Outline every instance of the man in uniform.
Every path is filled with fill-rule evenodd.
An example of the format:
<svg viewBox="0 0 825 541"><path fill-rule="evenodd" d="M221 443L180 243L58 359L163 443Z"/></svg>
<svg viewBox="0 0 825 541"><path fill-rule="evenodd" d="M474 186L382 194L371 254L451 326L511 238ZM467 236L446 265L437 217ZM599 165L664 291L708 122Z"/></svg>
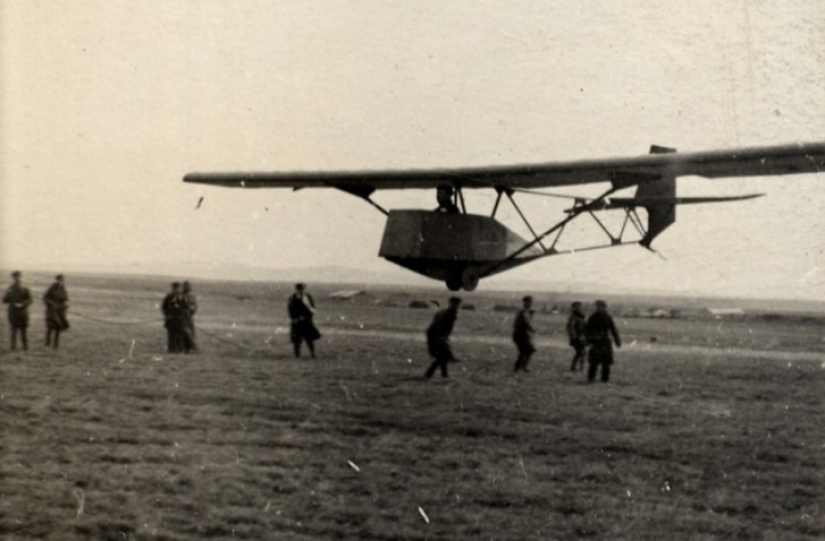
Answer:
<svg viewBox="0 0 825 541"><path fill-rule="evenodd" d="M24 351L28 349L27 339L28 315L28 308L32 302L32 298L29 290L21 284L21 273L15 270L12 274L13 283L6 291L3 298L3 303L8 304L8 316L11 332L11 347L12 351L16 350L16 344L17 334L20 333L22 345Z"/></svg>
<svg viewBox="0 0 825 541"><path fill-rule="evenodd" d="M522 300L523 306L516 316L514 323L512 338L518 349L518 357L515 363L514 372L521 370L525 372L529 372L527 365L532 355L536 350L533 341L534 328L532 324L532 319L534 312L532 308L533 300L532 296L527 295Z"/></svg>
<svg viewBox="0 0 825 541"><path fill-rule="evenodd" d="M426 332L429 355L435 359L427 370L424 376L427 379L431 378L436 369L440 368L442 377L446 378L448 374L448 363L455 361L449 341L456 320L459 307L462 301L457 296L449 299L449 306L445 309L437 312Z"/></svg>
<svg viewBox="0 0 825 541"><path fill-rule="evenodd" d="M596 300L596 310L587 320L585 327L585 333L590 349L589 355L588 382L594 381L600 364L602 368L601 381L605 383L609 381L611 364L613 363L613 353L612 346L614 342L617 348L621 348L621 340L613 319L607 312L607 305L605 301Z"/></svg>
<svg viewBox="0 0 825 541"><path fill-rule="evenodd" d="M314 342L320 338L321 334L315 326L313 322L315 307L314 301L311 295L305 291L306 287L304 283L297 283L295 286L295 291L290 297L288 303L288 312L291 323L291 339L295 357L300 357L301 351L301 342L306 341L308 347L312 358L315 358Z"/></svg>
<svg viewBox="0 0 825 541"><path fill-rule="evenodd" d="M47 332L45 342L46 347L57 349L59 345L59 337L61 332L69 329L69 324L66 315L68 304L68 295L65 286L63 274L58 274L55 278L55 282L49 287L43 297L46 308L45 319Z"/></svg>
<svg viewBox="0 0 825 541"><path fill-rule="evenodd" d="M197 310L197 301L192 289L190 282L186 281L183 284L182 298L183 302L183 323L182 327L183 333L183 351L186 353L197 351L195 336L195 332L194 315Z"/></svg>
<svg viewBox="0 0 825 541"><path fill-rule="evenodd" d="M586 340L584 331L585 323L585 317L581 309L582 305L581 302L573 302L571 308L571 313L567 321L566 329L569 340L569 344L574 350L574 356L572 360L571 371L582 370L584 366L586 347Z"/></svg>
<svg viewBox="0 0 825 541"><path fill-rule="evenodd" d="M178 353L183 352L184 348L183 328L184 324L184 300L180 290L180 285L177 281L171 284L171 290L165 297L162 303L161 308L165 322L164 324L167 331L167 351L170 353Z"/></svg>

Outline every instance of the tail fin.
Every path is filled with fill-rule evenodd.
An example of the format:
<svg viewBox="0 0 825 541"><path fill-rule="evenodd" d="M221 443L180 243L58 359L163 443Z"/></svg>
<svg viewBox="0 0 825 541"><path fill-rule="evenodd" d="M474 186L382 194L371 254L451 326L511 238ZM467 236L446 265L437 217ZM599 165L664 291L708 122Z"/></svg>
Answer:
<svg viewBox="0 0 825 541"><path fill-rule="evenodd" d="M648 225L646 234L640 241L641 245L649 249L653 240L676 220L675 203L657 203L644 205L648 215ZM674 200L676 196L676 179L674 175L665 173L657 180L641 183L634 194L638 198L661 198ZM676 149L654 145L650 149L650 154L676 153Z"/></svg>

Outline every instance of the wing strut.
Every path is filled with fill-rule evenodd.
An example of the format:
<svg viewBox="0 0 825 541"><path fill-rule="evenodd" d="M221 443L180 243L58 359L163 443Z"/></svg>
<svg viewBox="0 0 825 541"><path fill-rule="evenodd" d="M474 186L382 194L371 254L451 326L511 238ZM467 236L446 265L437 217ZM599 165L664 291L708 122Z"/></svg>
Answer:
<svg viewBox="0 0 825 541"><path fill-rule="evenodd" d="M497 197L492 210L491 218L494 218L496 214L498 208L503 194L505 192L505 188L499 187L501 186L496 186L495 189L497 193Z"/></svg>
<svg viewBox="0 0 825 541"><path fill-rule="evenodd" d="M460 202L462 214L467 214L466 206L463 194L460 185L456 185L455 190L455 203Z"/></svg>
<svg viewBox="0 0 825 541"><path fill-rule="evenodd" d="M524 222L527 227L530 231L534 238L534 242L538 244L545 253L547 250L541 242L541 240L545 235L539 238L529 222L524 215L520 208L516 203L513 197L511 192L507 191L506 194L508 198Z"/></svg>
<svg viewBox="0 0 825 541"><path fill-rule="evenodd" d="M543 248L540 241L555 232L559 230L559 237L566 224L578 217L582 213L587 212L592 215L592 211L602 208L607 198L613 193L622 188L612 187L597 198L589 201L581 200L577 200L577 204L573 208L568 211L567 217L539 235L534 234L535 238L531 241L526 243L507 257L488 267L479 274L478 278L482 278L494 274L497 270L537 244L541 245L546 256L556 252L554 246L558 239L558 235L550 249ZM621 244L613 236L608 234L611 239L611 244ZM518 207L516 207L523 219L525 219ZM512 199L508 193L508 197Z"/></svg>
<svg viewBox="0 0 825 541"><path fill-rule="evenodd" d="M366 201L386 216L390 213L370 198L371 194L375 191L374 188L355 185L348 185L346 186L335 186L340 190L360 198Z"/></svg>

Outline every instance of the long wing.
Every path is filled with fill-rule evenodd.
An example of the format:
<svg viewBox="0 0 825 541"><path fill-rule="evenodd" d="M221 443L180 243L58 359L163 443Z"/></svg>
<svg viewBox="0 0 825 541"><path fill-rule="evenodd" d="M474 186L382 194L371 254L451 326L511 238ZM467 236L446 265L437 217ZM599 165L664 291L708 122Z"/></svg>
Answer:
<svg viewBox="0 0 825 541"><path fill-rule="evenodd" d="M466 188L500 187L505 188L539 188L609 181L617 187L624 187L670 175L675 176L694 175L712 178L724 177L761 176L824 172L825 168L825 142L763 147L756 147L688 153L651 154L633 157L546 163L448 169L413 170L311 172L236 172L190 173L184 176L184 182L230 187L253 188L338 188L356 193L385 189L434 188L445 183Z"/></svg>

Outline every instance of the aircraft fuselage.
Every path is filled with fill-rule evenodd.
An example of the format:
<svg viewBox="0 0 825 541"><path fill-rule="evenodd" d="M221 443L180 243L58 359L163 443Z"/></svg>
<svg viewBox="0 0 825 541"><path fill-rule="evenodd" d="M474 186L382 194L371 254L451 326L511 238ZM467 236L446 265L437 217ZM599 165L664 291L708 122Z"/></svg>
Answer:
<svg viewBox="0 0 825 541"><path fill-rule="evenodd" d="M394 210L389 212L378 256L424 276L446 282L451 290L463 289L474 290L480 276L498 273L545 255L537 248L529 249L503 265L499 264L525 245L526 241L493 218L487 216L422 210ZM487 271L498 265L491 273Z"/></svg>

